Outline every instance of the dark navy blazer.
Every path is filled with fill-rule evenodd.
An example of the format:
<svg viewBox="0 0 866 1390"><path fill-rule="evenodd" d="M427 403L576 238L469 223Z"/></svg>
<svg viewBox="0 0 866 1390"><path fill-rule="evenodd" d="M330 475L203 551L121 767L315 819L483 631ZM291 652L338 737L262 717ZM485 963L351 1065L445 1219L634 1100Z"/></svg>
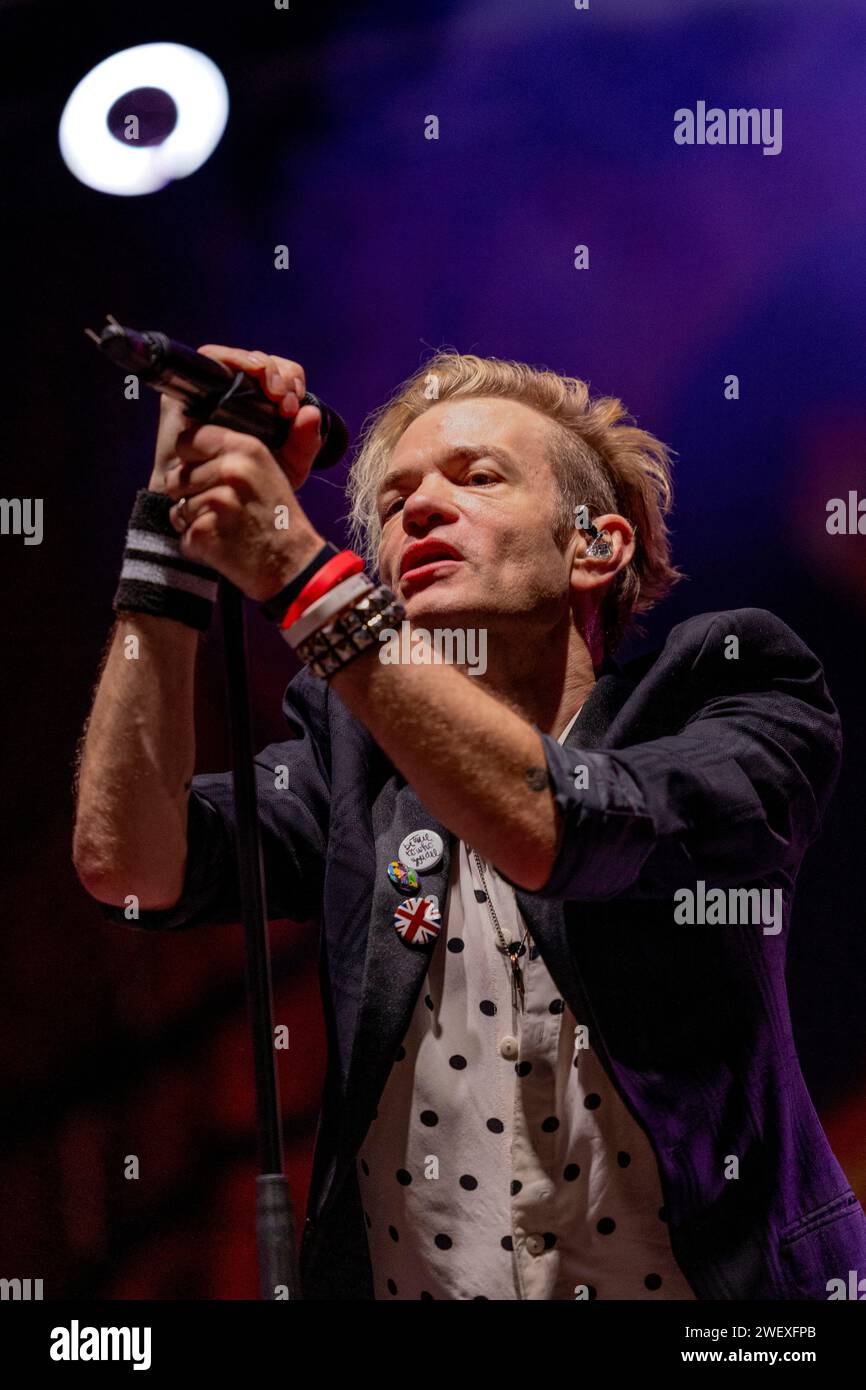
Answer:
<svg viewBox="0 0 866 1390"><path fill-rule="evenodd" d="M840 722L816 657L786 624L764 609L742 609L696 616L673 628L662 650L621 667L606 662L564 745L538 728L565 828L548 882L534 893L517 889L517 901L557 988L578 1020L588 1023L590 1041L631 1114L646 1132L656 1155L674 1255L700 1300L826 1299L828 1280L866 1274L866 1218L826 1138L803 1080L793 1041L784 977L786 942L796 876L804 853L817 834L837 777L841 751ZM444 908L454 836L431 813L328 684L301 670L284 692L283 708L292 738L266 747L256 758L269 918L319 922L321 985L329 1055L300 1260L306 1298L372 1299L372 1280L354 1164L441 937L424 950L406 948L392 926L395 891L385 871L409 831L436 829L446 845L442 863L422 880ZM171 909L141 912L136 928L171 929L240 921L231 775L196 775L189 800L189 851L183 895ZM674 894L705 887L781 889L785 921L776 936L759 924L677 925ZM126 923L122 908L101 905L106 918ZM587 789L574 786L577 765L588 767ZM726 655L729 635L739 638L739 656ZM288 790L274 789L280 766Z"/></svg>

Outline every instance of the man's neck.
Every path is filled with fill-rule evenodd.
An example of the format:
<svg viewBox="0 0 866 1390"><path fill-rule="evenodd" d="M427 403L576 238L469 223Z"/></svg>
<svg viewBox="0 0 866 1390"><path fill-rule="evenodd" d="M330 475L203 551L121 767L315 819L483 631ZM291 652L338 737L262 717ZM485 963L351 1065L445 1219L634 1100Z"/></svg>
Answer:
<svg viewBox="0 0 866 1390"><path fill-rule="evenodd" d="M584 702L597 681L590 653L581 635L572 627L564 641L551 640L542 657L537 644L517 642L488 642L487 668L482 676L472 677L509 707L543 731L558 737Z"/></svg>

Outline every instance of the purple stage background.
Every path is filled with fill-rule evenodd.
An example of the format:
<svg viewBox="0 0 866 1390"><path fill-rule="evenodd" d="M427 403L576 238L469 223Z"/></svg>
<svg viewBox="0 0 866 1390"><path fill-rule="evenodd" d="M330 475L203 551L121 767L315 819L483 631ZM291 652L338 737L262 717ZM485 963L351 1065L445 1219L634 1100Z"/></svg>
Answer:
<svg viewBox="0 0 866 1390"><path fill-rule="evenodd" d="M4 1207L0 1275L44 1278L46 1297L253 1298L252 1202L255 1149L240 926L153 938L104 923L71 868L72 758L106 640L129 507L150 474L157 397L133 401L81 332L106 314L192 343L223 342L299 358L312 386L358 430L365 414L439 345L540 364L590 380L678 451L674 554L690 578L647 624L646 646L690 613L740 606L770 607L800 633L822 659L844 722L846 763L822 838L807 857L794 910L789 982L801 1063L821 1117L859 1198L866 1201L866 1045L863 842L866 536L827 535L826 503L865 485L866 13L860 4L785 0L612 0L439 4L411 14L397 4L147 5L5 4L0 12L4 298L8 311L3 493L45 499L42 544L0 536L5 598L2 1071ZM189 43L219 63L230 89L230 124L212 159L195 175L148 197L114 198L80 186L61 163L55 131L65 100L83 73L115 50L156 39ZM296 924L272 926L277 1019L290 1027L290 1051L279 1055L288 1169L302 1214L325 1057L313 938ZM783 147L775 157L754 146L681 146L674 142L674 111L697 105L782 109ZM279 697L296 668L279 636L251 608L249 630L257 747L284 736ZM198 686L198 772L229 766L217 622L203 647ZM320 531L343 542L345 466L305 484L300 498ZM275 245L289 245L290 270L274 269ZM122 1176L127 1154L142 1162L137 1182ZM576 245L589 246L589 269L574 269ZM424 139L427 116L439 117L439 140ZM724 397L728 375L739 376L739 400Z"/></svg>

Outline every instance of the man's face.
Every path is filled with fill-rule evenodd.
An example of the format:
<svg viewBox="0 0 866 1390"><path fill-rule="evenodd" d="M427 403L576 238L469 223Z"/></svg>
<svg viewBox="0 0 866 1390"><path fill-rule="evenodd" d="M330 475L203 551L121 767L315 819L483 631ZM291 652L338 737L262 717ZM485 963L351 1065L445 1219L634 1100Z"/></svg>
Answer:
<svg viewBox="0 0 866 1390"><path fill-rule="evenodd" d="M416 624L437 619L445 627L450 620L483 625L500 616L524 615L551 622L560 617L567 594L570 554L564 556L553 541L557 488L546 454L554 426L543 415L518 401L490 397L442 402L429 408L406 429L391 456L379 494L379 514L383 529L379 552L380 577L405 604L409 618ZM407 552L421 541L452 547L459 558L419 557L406 563Z"/></svg>

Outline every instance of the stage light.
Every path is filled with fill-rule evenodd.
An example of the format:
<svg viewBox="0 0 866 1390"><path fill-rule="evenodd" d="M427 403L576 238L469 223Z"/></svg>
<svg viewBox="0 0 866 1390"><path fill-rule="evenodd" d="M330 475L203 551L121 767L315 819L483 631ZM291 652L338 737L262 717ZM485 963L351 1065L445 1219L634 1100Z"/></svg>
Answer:
<svg viewBox="0 0 866 1390"><path fill-rule="evenodd" d="M210 157L225 129L229 107L227 87L219 68L207 57L193 48L173 43L148 43L123 50L102 61L79 82L66 103L59 126L59 144L64 161L74 176L87 186L113 195L134 196L153 192L196 171Z"/></svg>

